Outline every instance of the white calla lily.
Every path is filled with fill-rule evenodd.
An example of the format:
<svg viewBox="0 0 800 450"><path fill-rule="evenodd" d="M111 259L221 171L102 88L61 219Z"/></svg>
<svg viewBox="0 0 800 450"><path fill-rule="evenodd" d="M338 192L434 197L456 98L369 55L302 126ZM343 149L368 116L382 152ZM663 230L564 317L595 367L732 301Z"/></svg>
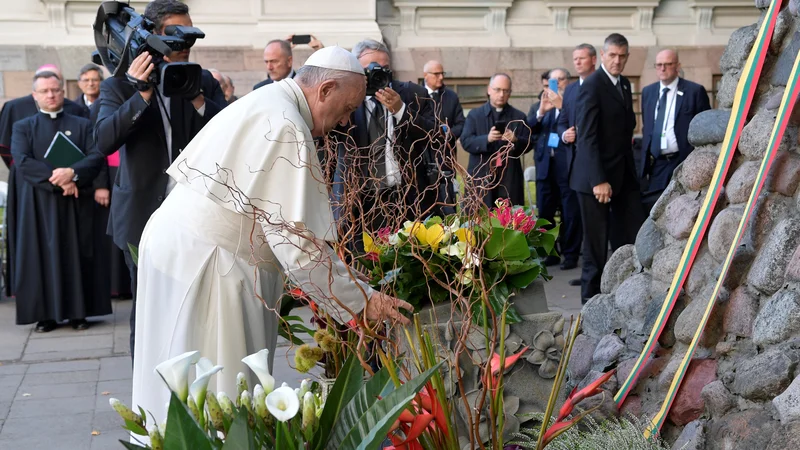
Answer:
<svg viewBox="0 0 800 450"><path fill-rule="evenodd" d="M448 256L452 256L457 258L461 260L464 258L467 252L467 244L464 242L457 242L451 245L440 248L440 253Z"/></svg>
<svg viewBox="0 0 800 450"><path fill-rule="evenodd" d="M300 403L297 395L292 388L284 386L276 389L267 395L266 402L267 409L279 422L285 422L295 417L300 407Z"/></svg>
<svg viewBox="0 0 800 450"><path fill-rule="evenodd" d="M189 394L189 387L188 378L190 366L198 361L201 354L197 351L190 351L182 354L163 362L156 366L155 371L162 376L168 386L178 397L181 401L186 402Z"/></svg>
<svg viewBox="0 0 800 450"><path fill-rule="evenodd" d="M268 394L273 391L275 384L275 379L271 375L269 369L269 349L264 349L254 354L252 354L242 359L242 360L257 376L265 392Z"/></svg>
<svg viewBox="0 0 800 450"><path fill-rule="evenodd" d="M198 410L203 411L205 403L207 388L211 376L222 370L224 368L219 365L215 365L207 358L204 357L199 359L196 365L196 378L190 387L190 392L193 398L196 399Z"/></svg>

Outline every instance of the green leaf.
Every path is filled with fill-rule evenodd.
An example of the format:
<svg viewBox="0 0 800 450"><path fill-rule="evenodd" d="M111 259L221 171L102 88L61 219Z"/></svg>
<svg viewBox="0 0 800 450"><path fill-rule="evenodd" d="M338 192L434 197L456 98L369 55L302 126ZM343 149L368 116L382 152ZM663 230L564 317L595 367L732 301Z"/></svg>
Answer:
<svg viewBox="0 0 800 450"><path fill-rule="evenodd" d="M243 406L235 415L235 419L229 430L222 450L255 450L255 443L253 431L249 428L248 421L248 412Z"/></svg>
<svg viewBox="0 0 800 450"><path fill-rule="evenodd" d="M344 419L338 422L330 440L327 444L328 450L340 449L372 450L380 447L381 443L386 439L386 434L401 413L431 377L438 370L442 363L442 362L406 383L380 400L374 403L366 411L360 411L360 418L354 424Z"/></svg>
<svg viewBox="0 0 800 450"><path fill-rule="evenodd" d="M171 393L171 398L168 411L167 422L167 427L165 435L164 448L172 450L186 449L187 450L212 450L212 445L210 440L200 426L191 415L186 405L180 401L173 391Z"/></svg>
<svg viewBox="0 0 800 450"><path fill-rule="evenodd" d="M135 434L142 436L148 436L148 433L145 428L144 428L135 422L125 419L125 425L123 428Z"/></svg>
<svg viewBox="0 0 800 450"><path fill-rule="evenodd" d="M530 252L525 235L518 231L505 228L494 227L488 241L485 246L486 256L490 259L500 259L508 261L521 261L530 258Z"/></svg>
<svg viewBox="0 0 800 450"><path fill-rule="evenodd" d="M384 367L366 382L348 404L343 408L331 439L341 441L349 430L349 426L346 430L342 430L339 424L356 424L361 417L372 405L378 401L378 397L386 395L384 391L390 386L394 386L389 375L388 368ZM338 437L334 434L341 433Z"/></svg>
<svg viewBox="0 0 800 450"><path fill-rule="evenodd" d="M127 441L119 440L119 441L126 449L131 450L147 449L147 447L142 446Z"/></svg>
<svg viewBox="0 0 800 450"><path fill-rule="evenodd" d="M437 216L433 216L426 220L424 224L426 228L428 228L433 225L436 224L442 224L443 222L442 218Z"/></svg>
<svg viewBox="0 0 800 450"><path fill-rule="evenodd" d="M319 423L319 427L312 448L317 449L322 449L328 441L331 433L340 416L342 410L348 401L354 397L363 384L363 370L355 354L351 354L344 364L326 400Z"/></svg>
<svg viewBox="0 0 800 450"><path fill-rule="evenodd" d="M538 277L541 272L541 267L537 264L532 268L525 272L509 277L508 280L513 286L522 289L526 288L529 285Z"/></svg>
<svg viewBox="0 0 800 450"><path fill-rule="evenodd" d="M128 248L131 254L132 259L135 266L138 266L138 247L133 245L130 243L128 243Z"/></svg>
<svg viewBox="0 0 800 450"><path fill-rule="evenodd" d="M276 427L276 449L284 449L289 450L297 447L293 445L291 432L289 431L288 426L285 422L277 422Z"/></svg>

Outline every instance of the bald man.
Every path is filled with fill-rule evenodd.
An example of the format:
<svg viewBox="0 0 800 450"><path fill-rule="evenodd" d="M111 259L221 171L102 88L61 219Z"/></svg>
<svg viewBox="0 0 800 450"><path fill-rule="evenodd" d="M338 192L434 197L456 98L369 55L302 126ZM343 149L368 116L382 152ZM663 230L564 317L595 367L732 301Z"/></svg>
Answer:
<svg viewBox="0 0 800 450"><path fill-rule="evenodd" d="M253 87L254 90L285 78L294 78L292 47L289 41L280 39L276 39L269 42L266 46L263 54L264 62L266 66L268 77L264 80Z"/></svg>
<svg viewBox="0 0 800 450"><path fill-rule="evenodd" d="M679 77L681 67L677 51L666 49L659 52L656 57L655 70L660 81L647 86L643 89L642 100L643 134L639 174L642 180L642 204L645 214L649 215L652 208L668 184L676 167L686 158L693 149L688 140L688 131L691 120L699 113L710 109L709 97L706 90L703 86Z"/></svg>
<svg viewBox="0 0 800 450"><path fill-rule="evenodd" d="M457 94L445 86L444 80L446 74L440 61L430 60L423 66L424 86L433 100L436 120L436 131L442 139L437 141L446 145L435 145L433 152L440 171L436 178L439 185L439 202L443 204L441 213L446 214L455 213L455 190L453 182L453 164L456 160L457 139L461 136L465 121L465 117Z"/></svg>

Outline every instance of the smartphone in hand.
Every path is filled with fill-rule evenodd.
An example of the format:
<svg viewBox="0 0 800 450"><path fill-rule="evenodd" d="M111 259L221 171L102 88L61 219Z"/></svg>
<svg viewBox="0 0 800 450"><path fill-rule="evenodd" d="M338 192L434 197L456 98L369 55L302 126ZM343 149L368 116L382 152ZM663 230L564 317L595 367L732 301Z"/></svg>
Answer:
<svg viewBox="0 0 800 450"><path fill-rule="evenodd" d="M549 85L549 89L555 93L558 93L558 81L555 79L551 79L548 81Z"/></svg>
<svg viewBox="0 0 800 450"><path fill-rule="evenodd" d="M311 35L293 35L291 41L291 43L296 45L305 44L309 44L311 41Z"/></svg>
<svg viewBox="0 0 800 450"><path fill-rule="evenodd" d="M504 133L507 127L508 123L507 121L499 121L494 123L494 128L501 133Z"/></svg>

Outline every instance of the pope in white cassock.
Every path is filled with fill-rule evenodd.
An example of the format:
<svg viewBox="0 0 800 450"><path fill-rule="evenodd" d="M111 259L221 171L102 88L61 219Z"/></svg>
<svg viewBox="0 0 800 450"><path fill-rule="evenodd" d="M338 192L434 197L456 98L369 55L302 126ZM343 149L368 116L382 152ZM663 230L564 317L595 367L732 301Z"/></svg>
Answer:
<svg viewBox="0 0 800 450"><path fill-rule="evenodd" d="M392 319L408 324L397 308L412 309L406 302L373 291L368 285L353 278L328 244L336 239L328 192L323 180L313 138L323 136L339 124L344 125L365 97L366 81L362 66L350 52L335 46L314 52L293 79L283 79L241 98L214 117L190 143L168 170L174 188L146 225L139 248L139 277L132 403L154 414L158 422L164 420L170 393L154 369L161 362L188 351L198 350L201 355L224 367L208 388L215 391L236 392L236 374L248 371L240 359L266 347L274 355L278 322L276 304L284 290L284 274L340 321L347 322L363 309L368 320Z"/></svg>

